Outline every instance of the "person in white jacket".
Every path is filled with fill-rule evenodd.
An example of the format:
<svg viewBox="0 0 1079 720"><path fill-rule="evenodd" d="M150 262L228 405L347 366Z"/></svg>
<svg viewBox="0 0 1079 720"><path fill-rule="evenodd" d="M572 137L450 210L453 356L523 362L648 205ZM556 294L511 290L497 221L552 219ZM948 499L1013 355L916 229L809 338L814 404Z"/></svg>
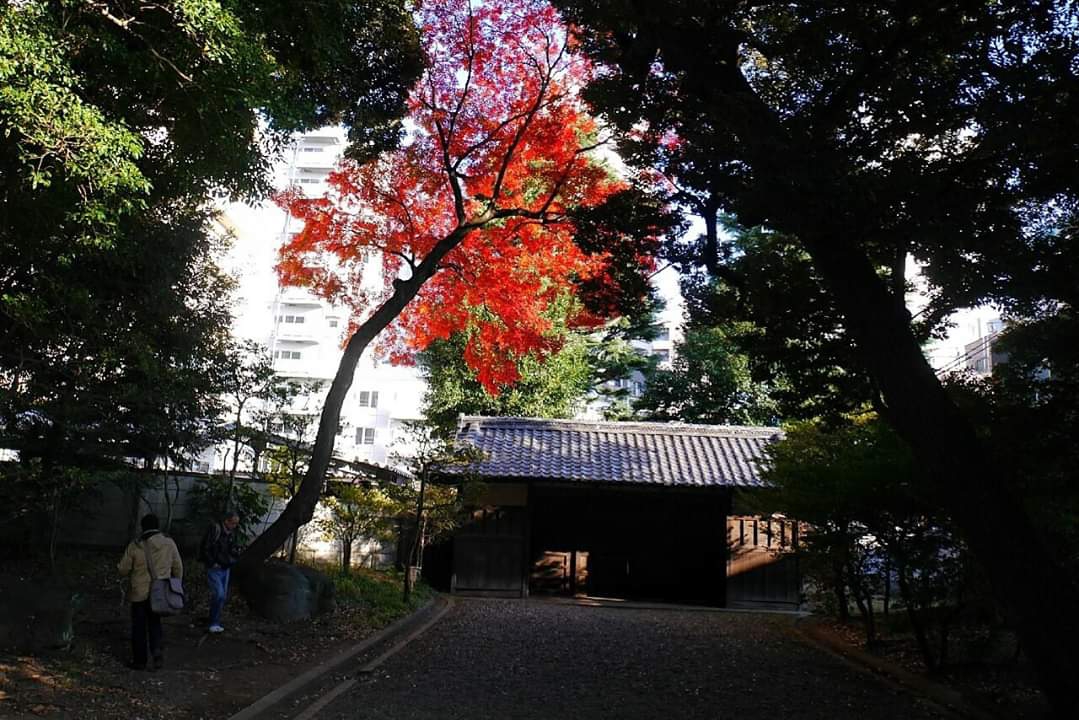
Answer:
<svg viewBox="0 0 1079 720"><path fill-rule="evenodd" d="M131 604L133 657L128 666L134 669L143 670L148 668L148 659L152 658L153 663L150 669L160 669L164 664L161 617L151 610L149 596L152 579L172 577L183 579L183 565L177 546L172 539L161 533L159 521L156 515L148 514L141 519L142 534L127 546L118 566L119 573L129 581L128 597Z"/></svg>

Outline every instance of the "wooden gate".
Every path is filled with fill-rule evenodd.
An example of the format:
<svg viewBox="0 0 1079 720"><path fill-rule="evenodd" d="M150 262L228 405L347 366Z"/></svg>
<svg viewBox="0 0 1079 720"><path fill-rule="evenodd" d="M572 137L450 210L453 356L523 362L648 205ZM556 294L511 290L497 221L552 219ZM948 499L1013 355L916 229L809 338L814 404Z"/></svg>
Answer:
<svg viewBox="0 0 1079 720"><path fill-rule="evenodd" d="M454 571L451 581L451 591L457 593L524 596L527 592L527 577L525 570L526 510L520 507L501 507L475 510L471 521L459 530L454 539Z"/></svg>
<svg viewBox="0 0 1079 720"><path fill-rule="evenodd" d="M800 538L799 524L793 520L778 518L763 518L752 516L730 516L727 521L728 562L727 567L727 603L729 607L773 607L792 610L800 605L801 581L796 551Z"/></svg>

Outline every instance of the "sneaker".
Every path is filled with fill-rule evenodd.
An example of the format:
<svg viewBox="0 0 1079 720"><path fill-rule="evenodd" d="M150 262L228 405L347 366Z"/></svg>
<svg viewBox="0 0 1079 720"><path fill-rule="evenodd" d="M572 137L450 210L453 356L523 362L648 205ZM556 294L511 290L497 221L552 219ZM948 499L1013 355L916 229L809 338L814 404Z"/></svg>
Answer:
<svg viewBox="0 0 1079 720"><path fill-rule="evenodd" d="M208 630L210 634L216 634L224 632L224 628L220 625L215 625L210 626Z"/></svg>

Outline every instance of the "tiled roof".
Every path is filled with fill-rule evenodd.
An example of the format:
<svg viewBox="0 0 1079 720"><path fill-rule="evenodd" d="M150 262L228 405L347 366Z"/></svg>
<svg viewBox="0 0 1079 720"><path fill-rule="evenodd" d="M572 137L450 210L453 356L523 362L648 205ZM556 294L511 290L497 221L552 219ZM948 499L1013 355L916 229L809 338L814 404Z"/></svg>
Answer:
<svg viewBox="0 0 1079 720"><path fill-rule="evenodd" d="M471 471L487 478L541 479L595 483L649 484L702 487L707 486L763 487L756 465L765 445L781 436L778 428L627 422L597 422L473 416L461 416L456 440L475 446L485 453L484 459L472 467Z"/></svg>

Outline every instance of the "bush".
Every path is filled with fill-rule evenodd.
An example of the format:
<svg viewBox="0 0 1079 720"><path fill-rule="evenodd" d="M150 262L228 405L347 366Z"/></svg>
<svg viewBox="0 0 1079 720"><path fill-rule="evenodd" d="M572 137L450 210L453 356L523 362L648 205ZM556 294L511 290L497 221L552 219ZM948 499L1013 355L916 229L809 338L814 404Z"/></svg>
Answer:
<svg viewBox="0 0 1079 720"><path fill-rule="evenodd" d="M254 530L269 510L269 503L266 497L245 482L232 482L230 502L230 482L224 477L210 477L196 484L191 493L189 520L205 526L222 517L227 510L234 510L239 514L240 522L237 530L241 543L250 542L256 534Z"/></svg>
<svg viewBox="0 0 1079 720"><path fill-rule="evenodd" d="M335 585L335 598L341 607L365 610L374 625L384 625L417 609L434 596L434 591L422 582L415 587L407 604L403 598L404 573L396 571L381 571L364 568L358 568L347 574L343 573L337 568L326 563L313 565L331 577Z"/></svg>

